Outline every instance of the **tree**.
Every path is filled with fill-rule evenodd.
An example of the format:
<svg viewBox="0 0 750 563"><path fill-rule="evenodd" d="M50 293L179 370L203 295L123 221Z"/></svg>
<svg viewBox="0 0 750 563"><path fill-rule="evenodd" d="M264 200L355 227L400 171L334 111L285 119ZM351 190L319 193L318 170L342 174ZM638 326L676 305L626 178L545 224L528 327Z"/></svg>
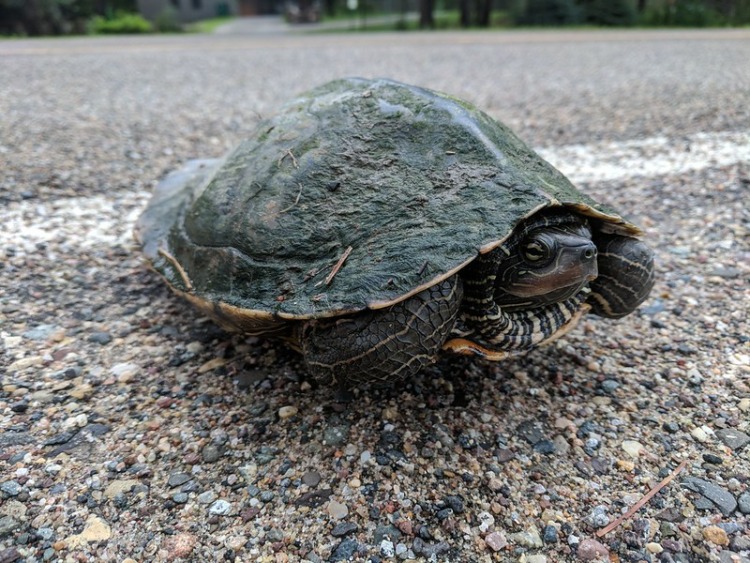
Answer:
<svg viewBox="0 0 750 563"><path fill-rule="evenodd" d="M434 0L419 0L420 22L419 21L420 28L434 28Z"/></svg>
<svg viewBox="0 0 750 563"><path fill-rule="evenodd" d="M492 0L459 0L460 20L461 27L467 27L474 25L481 27L488 27L490 24L490 19L492 7Z"/></svg>

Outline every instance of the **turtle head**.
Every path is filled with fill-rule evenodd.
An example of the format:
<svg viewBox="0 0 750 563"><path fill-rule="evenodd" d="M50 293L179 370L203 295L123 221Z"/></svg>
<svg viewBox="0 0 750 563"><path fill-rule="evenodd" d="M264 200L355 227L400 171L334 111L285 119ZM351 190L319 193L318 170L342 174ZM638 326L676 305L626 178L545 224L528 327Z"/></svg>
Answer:
<svg viewBox="0 0 750 563"><path fill-rule="evenodd" d="M552 303L563 301L576 294L598 276L597 259L597 248L592 239L592 232L585 219L569 213L555 213L532 218L503 245L502 250L507 257L502 260L497 273L495 297L497 304L505 310L536 308Z"/></svg>

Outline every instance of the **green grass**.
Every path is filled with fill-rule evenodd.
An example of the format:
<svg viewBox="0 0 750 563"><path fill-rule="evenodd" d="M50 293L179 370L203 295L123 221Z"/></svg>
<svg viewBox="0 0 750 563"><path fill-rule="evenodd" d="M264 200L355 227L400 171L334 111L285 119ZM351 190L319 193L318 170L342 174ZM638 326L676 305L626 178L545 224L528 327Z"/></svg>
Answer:
<svg viewBox="0 0 750 563"><path fill-rule="evenodd" d="M186 31L193 33L207 33L205 34L213 33L217 28L233 19L231 16L223 16L194 22L186 25Z"/></svg>

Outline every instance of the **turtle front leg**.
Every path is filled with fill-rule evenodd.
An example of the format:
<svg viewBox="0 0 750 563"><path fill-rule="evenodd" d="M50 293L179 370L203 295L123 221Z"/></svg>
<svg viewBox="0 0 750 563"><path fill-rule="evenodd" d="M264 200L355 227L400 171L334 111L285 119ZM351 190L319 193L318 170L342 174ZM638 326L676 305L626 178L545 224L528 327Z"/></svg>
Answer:
<svg viewBox="0 0 750 563"><path fill-rule="evenodd" d="M462 297L462 284L458 276L453 276L405 300L385 309L369 310L347 317L329 320L311 320L302 325L298 336L308 369L317 379L347 384L366 383L387 383L405 379L432 362L453 328L457 317Z"/></svg>
<svg viewBox="0 0 750 563"><path fill-rule="evenodd" d="M590 285L592 292L588 299L594 314L609 318L620 318L634 311L648 296L654 284L654 268L653 253L648 246L639 240L630 237L607 234L597 234L594 239L598 252L598 265L599 275Z"/></svg>

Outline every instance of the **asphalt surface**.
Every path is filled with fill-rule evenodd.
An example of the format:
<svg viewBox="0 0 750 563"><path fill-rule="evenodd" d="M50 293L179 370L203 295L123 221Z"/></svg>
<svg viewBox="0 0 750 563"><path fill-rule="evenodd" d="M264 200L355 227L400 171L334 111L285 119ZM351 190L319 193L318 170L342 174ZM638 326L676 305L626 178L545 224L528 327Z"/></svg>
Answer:
<svg viewBox="0 0 750 563"><path fill-rule="evenodd" d="M747 147L750 143L750 30L445 32L441 33L304 33L262 21L213 35L0 40L0 426L0 552L2 561L312 560L570 561L746 561L750 555L748 516L750 509L750 323ZM500 364L444 360L403 389L338 392L309 380L295 355L277 344L225 334L170 294L143 263L131 238L132 225L158 179L190 158L221 156L292 95L336 77L388 77L433 88L470 101L505 123L594 196L615 206L643 227L657 254L659 280L643 311L614 324L592 319L549 348ZM653 500L606 535L595 535L678 469Z"/></svg>

